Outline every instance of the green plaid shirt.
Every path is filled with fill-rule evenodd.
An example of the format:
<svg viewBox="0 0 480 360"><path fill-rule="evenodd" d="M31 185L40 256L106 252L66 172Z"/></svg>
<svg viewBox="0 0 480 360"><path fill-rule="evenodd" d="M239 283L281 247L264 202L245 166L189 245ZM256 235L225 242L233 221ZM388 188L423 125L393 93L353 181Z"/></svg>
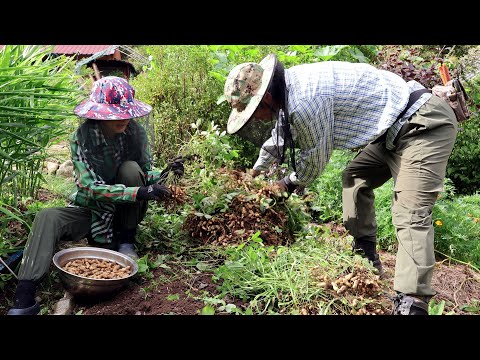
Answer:
<svg viewBox="0 0 480 360"><path fill-rule="evenodd" d="M77 190L71 197L74 206L88 207L92 212L91 233L93 240L100 243L111 243L113 236L113 219L116 203L132 203L136 201L136 197L139 187L127 187L122 184L115 184L115 178L119 167L124 161L131 160L136 161L145 173L147 185L160 181L160 171L152 169L152 162L149 150L147 134L144 128L135 120L131 120L125 132L117 135L112 141L107 141L102 132L98 121L88 120L73 133L70 139L71 154L74 167L74 174Z"/></svg>

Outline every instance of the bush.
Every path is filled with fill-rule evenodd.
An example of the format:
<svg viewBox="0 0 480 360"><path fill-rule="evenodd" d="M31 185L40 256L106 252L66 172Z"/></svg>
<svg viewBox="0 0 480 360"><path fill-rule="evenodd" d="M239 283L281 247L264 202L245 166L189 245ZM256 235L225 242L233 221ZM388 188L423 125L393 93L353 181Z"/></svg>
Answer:
<svg viewBox="0 0 480 360"><path fill-rule="evenodd" d="M458 133L454 148L451 155L448 163L446 176L452 180L459 194L470 195L474 193L480 189L480 146L477 144L480 137L480 118L476 116L460 124L462 130Z"/></svg>
<svg viewBox="0 0 480 360"><path fill-rule="evenodd" d="M193 132L189 125L203 119L202 123L207 124L213 121L225 124L229 113L228 104L220 106L216 104L217 97L223 93L223 88L209 73L211 66L208 60L208 47L199 45L187 46L143 46L138 49L152 56L152 69L139 75L131 81L136 90L136 95L138 99L151 105L153 109L149 122L153 130L153 138L152 145L154 157L163 162L176 156L178 147L189 140Z"/></svg>
<svg viewBox="0 0 480 360"><path fill-rule="evenodd" d="M434 208L433 214L433 218L435 229L435 249L444 254L452 257L458 260L468 262L477 267L480 267L480 236L480 194L456 197L453 199L445 199L441 197Z"/></svg>

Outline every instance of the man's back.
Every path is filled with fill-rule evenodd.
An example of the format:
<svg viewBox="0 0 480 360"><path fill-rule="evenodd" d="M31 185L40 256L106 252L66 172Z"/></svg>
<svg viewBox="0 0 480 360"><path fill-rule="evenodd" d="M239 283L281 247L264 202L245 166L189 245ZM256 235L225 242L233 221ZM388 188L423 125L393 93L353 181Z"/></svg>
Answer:
<svg viewBox="0 0 480 360"><path fill-rule="evenodd" d="M336 148L353 148L363 146L374 139L390 127L407 104L409 96L409 90L405 81L397 75L388 71L380 70L368 64L332 61L294 66L285 71L289 100L288 107L294 123L298 114L302 118L302 112L308 111L313 112L324 118L322 122L335 124L334 129L334 140Z"/></svg>

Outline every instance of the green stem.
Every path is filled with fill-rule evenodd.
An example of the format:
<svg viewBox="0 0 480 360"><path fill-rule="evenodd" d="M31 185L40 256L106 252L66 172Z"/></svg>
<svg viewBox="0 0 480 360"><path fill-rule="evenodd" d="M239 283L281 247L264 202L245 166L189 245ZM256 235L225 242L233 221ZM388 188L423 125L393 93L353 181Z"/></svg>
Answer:
<svg viewBox="0 0 480 360"><path fill-rule="evenodd" d="M437 250L433 250L436 252L456 262L469 266L475 270L475 271L480 272L480 269L469 263L465 262L462 261L454 258Z"/></svg>

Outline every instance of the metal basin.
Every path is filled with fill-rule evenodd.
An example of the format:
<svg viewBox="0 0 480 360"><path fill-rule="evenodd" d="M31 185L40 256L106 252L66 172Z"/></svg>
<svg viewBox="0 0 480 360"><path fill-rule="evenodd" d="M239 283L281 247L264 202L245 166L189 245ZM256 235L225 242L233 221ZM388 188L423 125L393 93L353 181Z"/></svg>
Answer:
<svg viewBox="0 0 480 360"><path fill-rule="evenodd" d="M111 250L93 247L75 247L62 250L56 253L53 257L53 262L58 272L64 288L75 297L87 300L97 300L105 298L114 294L127 285L129 281L138 271L138 265L134 260L127 256L115 251ZM123 266L130 266L131 272L128 277L117 279L94 279L76 275L67 272L62 268L68 262L78 258L83 258L105 260L113 261Z"/></svg>

